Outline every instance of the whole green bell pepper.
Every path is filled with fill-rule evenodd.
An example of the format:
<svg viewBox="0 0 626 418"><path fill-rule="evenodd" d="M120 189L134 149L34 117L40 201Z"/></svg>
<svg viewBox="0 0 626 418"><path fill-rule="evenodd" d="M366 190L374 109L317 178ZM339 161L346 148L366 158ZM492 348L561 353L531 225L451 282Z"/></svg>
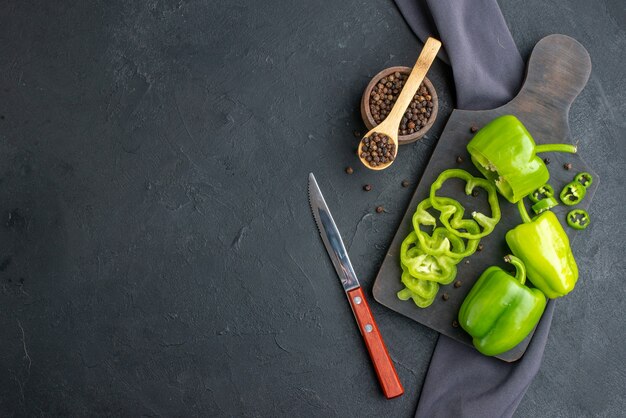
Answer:
<svg viewBox="0 0 626 418"><path fill-rule="evenodd" d="M557 298L565 295L573 289L578 279L578 269L569 244L569 240L555 214L550 211L543 212L531 221L522 199L517 204L524 223L507 232L505 237L506 241L514 255L522 259L526 266L529 280L549 298Z"/></svg>
<svg viewBox="0 0 626 418"><path fill-rule="evenodd" d="M515 203L547 182L549 178L549 172L543 160L535 154L554 151L576 153L576 146L567 144L546 144L536 145L532 137L523 124L514 115L504 115L493 120L477 132L467 146L468 151L475 166L486 178L495 183L498 190L509 202Z"/></svg>
<svg viewBox="0 0 626 418"><path fill-rule="evenodd" d="M486 269L472 288L463 302L459 312L459 325L473 337L473 343L480 353L491 356L500 354L511 349L521 342L535 327L544 311L546 304L546 298L540 290L524 286L526 278L524 264L519 258L510 255L505 257L505 261L512 264L516 269L515 278L497 266L492 266Z"/></svg>

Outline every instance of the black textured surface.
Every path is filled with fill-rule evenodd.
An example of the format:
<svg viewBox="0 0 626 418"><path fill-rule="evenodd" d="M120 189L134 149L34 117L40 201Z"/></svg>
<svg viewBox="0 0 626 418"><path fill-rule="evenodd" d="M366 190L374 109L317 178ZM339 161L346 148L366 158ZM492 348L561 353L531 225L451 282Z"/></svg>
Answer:
<svg viewBox="0 0 626 418"><path fill-rule="evenodd" d="M412 416L437 333L372 302L372 307L407 391L403 397L388 402L383 399L346 301L316 231L306 200L306 174L314 170L367 292L414 189L399 186L402 179L418 180L452 107L450 70L438 61L429 74L440 97L440 116L429 136L402 149L397 162L383 173L370 173L357 165L353 129L361 130L359 98L370 77L386 66L412 64L420 46L391 2L301 2L97 1L34 2L1 0L0 5L0 217L0 415ZM590 81L570 110L570 127L580 142L581 155L603 178L590 212L594 221L574 247L584 280L571 295L558 303L542 369L519 408L517 416L621 416L625 405L624 262L625 150L622 129L626 128L623 72L626 12L622 1L520 2L505 0L500 5L524 57L542 36L562 32L582 42L594 62ZM360 188L365 182L374 185L369 194ZM373 213L379 203L387 208L384 214ZM348 164L356 168L353 175L343 173Z"/></svg>

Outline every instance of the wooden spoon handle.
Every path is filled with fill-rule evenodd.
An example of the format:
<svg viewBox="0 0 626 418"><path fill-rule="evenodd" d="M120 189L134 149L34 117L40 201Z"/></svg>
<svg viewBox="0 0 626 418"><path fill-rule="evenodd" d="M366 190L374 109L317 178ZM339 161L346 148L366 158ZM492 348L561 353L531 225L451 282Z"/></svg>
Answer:
<svg viewBox="0 0 626 418"><path fill-rule="evenodd" d="M402 89L400 94L389 115L384 122L387 127L393 131L397 131L399 125L402 118L424 78L428 70L435 59L438 52L441 46L441 42L429 36L409 76Z"/></svg>

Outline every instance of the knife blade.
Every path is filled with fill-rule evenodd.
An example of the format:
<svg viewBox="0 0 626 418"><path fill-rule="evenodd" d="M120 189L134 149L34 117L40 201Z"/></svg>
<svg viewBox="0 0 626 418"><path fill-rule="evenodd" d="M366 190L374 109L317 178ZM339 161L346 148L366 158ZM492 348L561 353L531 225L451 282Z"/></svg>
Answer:
<svg viewBox="0 0 626 418"><path fill-rule="evenodd" d="M373 364L379 382L386 398L390 399L402 395L404 391L394 366L378 328L353 268L337 227L334 221L313 174L309 173L308 193L310 206L322 240L344 289Z"/></svg>

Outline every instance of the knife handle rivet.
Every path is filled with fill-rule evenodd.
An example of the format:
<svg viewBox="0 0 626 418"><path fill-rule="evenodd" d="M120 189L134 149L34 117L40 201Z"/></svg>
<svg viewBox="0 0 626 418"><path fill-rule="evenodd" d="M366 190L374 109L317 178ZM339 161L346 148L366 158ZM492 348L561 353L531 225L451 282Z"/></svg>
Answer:
<svg viewBox="0 0 626 418"><path fill-rule="evenodd" d="M364 325L366 326L364 327L366 332L368 333L372 332L373 328L371 324L367 323L369 324Z"/></svg>
<svg viewBox="0 0 626 418"><path fill-rule="evenodd" d="M357 296L353 299L355 303L355 304L360 305L362 301L361 297Z"/></svg>

